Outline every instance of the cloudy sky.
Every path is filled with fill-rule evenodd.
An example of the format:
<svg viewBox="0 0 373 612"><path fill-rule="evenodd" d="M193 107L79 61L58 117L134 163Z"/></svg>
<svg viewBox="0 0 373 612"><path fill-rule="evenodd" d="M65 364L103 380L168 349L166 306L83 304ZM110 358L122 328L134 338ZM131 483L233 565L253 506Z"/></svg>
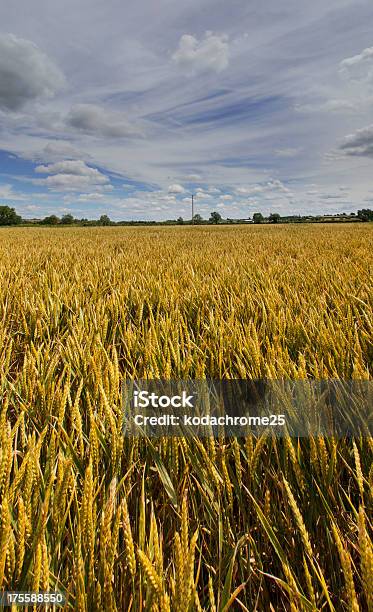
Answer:
<svg viewBox="0 0 373 612"><path fill-rule="evenodd" d="M42 217L51 213L93 218L105 213L113 219L160 219L190 216L190 193L196 193L196 210L204 216L217 209L225 217L249 217L252 213L345 212L373 206L373 7L371 0L190 0L184 3L173 0L138 0L132 3L121 0L66 0L57 3L44 0L2 0L0 7L0 202L14 206L24 217Z"/></svg>

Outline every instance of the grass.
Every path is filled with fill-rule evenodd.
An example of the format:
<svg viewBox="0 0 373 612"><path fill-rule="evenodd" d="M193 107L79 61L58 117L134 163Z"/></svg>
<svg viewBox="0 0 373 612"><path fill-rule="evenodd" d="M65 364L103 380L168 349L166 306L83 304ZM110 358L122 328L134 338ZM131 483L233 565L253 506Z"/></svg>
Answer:
<svg viewBox="0 0 373 612"><path fill-rule="evenodd" d="M124 378L314 378L371 379L373 361L371 255L373 248L373 227L367 226L87 228L14 228L0 231L0 352L2 404L0 416L0 590L64 590L71 610L274 610L373 610L373 562L371 520L373 482L372 439L272 439L265 435L244 440L127 439L121 433L120 381Z"/></svg>

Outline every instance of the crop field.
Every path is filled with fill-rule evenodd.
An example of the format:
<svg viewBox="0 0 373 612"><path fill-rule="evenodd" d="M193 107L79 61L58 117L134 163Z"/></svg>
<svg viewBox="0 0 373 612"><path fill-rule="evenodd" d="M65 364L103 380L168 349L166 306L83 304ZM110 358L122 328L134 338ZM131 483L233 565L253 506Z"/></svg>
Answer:
<svg viewBox="0 0 373 612"><path fill-rule="evenodd" d="M1 375L0 450L0 590L26 591L59 590L67 595L66 609L81 611L210 611L243 610L263 612L332 610L373 611L372 503L373 499L373 438L272 438L266 433L241 439L128 438L122 434L121 382L127 378L371 379L373 371L372 288L373 223L351 225L59 228L15 228L0 230L0 355Z"/></svg>

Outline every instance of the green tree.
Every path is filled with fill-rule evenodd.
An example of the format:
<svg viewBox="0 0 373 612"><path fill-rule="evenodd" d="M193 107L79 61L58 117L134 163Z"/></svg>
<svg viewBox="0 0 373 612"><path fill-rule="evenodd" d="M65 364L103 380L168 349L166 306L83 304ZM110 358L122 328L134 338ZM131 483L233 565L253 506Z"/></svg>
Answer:
<svg viewBox="0 0 373 612"><path fill-rule="evenodd" d="M177 224L181 225L185 224L184 223L183 217L179 216L181 217L178 217L177 222Z"/></svg>
<svg viewBox="0 0 373 612"><path fill-rule="evenodd" d="M201 215L197 213L197 214L194 215L193 220L194 224L201 224L203 221L203 219Z"/></svg>
<svg viewBox="0 0 373 612"><path fill-rule="evenodd" d="M100 216L99 223L100 225L107 226L111 224L111 221L109 217L105 214Z"/></svg>
<svg viewBox="0 0 373 612"><path fill-rule="evenodd" d="M280 216L278 213L271 213L269 216L269 222L272 223L277 223L279 222L281 217Z"/></svg>
<svg viewBox="0 0 373 612"><path fill-rule="evenodd" d="M13 225L17 225L22 222L22 218L16 213L15 209L5 205L6 206L0 206L0 225L5 226Z"/></svg>
<svg viewBox="0 0 373 612"><path fill-rule="evenodd" d="M369 209L361 209L363 210L358 210L357 214L358 218L359 218L364 221L373 221L373 210Z"/></svg>
<svg viewBox="0 0 373 612"><path fill-rule="evenodd" d="M49 225L56 225L60 223L60 219L55 215L51 215L46 217L41 221L42 224Z"/></svg>
<svg viewBox="0 0 373 612"><path fill-rule="evenodd" d="M253 214L253 222L257 224L262 223L264 221L264 217L263 217L262 213L258 212Z"/></svg>
<svg viewBox="0 0 373 612"><path fill-rule="evenodd" d="M70 214L67 214L63 215L61 220L61 224L66 224L70 225L70 224L74 223L74 217Z"/></svg>
<svg viewBox="0 0 373 612"><path fill-rule="evenodd" d="M222 218L219 212L213 211L210 215L209 223L218 224L222 219Z"/></svg>

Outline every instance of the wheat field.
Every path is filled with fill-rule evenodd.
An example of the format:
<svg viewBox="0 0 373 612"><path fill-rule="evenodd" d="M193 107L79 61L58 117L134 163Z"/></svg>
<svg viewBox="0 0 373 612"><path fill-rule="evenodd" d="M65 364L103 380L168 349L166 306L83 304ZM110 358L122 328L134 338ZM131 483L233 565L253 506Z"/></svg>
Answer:
<svg viewBox="0 0 373 612"><path fill-rule="evenodd" d="M0 230L0 321L1 406L0 421L0 590L61 590L67 595L66 609L81 611L214 611L239 610L258 611L373 610L372 498L373 494L372 439L290 438L248 437L244 439L133 439L122 437L121 381L128 378L332 378L370 380L373 374L372 280L373 224L348 226L304 225L218 227L86 228L21 228Z"/></svg>

